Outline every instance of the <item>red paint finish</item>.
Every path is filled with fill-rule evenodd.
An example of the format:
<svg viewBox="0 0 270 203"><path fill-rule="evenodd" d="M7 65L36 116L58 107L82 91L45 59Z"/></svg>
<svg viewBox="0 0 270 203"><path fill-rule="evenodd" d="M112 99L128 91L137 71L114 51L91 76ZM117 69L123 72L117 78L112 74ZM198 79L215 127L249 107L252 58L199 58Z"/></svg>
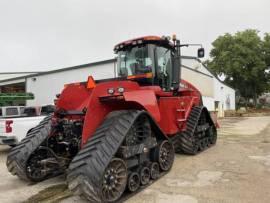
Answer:
<svg viewBox="0 0 270 203"><path fill-rule="evenodd" d="M159 107L157 101L156 96L153 90L135 90L137 91L126 92L124 93L124 97L126 101L131 101L136 102L139 104L152 115L156 122L159 122L160 120L160 114Z"/></svg>
<svg viewBox="0 0 270 203"><path fill-rule="evenodd" d="M83 144L92 136L96 129L102 122L106 116L112 111L126 109L140 109L147 110L152 116L152 117L158 121L160 118L159 110L154 92L151 90L140 90L140 86L136 82L126 81L112 81L98 84L93 90L90 98L85 120L83 132ZM118 92L118 87L124 88L124 94ZM114 89L114 94L108 94L108 89ZM111 99L111 100L104 101L102 100L107 97L108 98L115 98L115 100ZM123 96L123 100L118 100L119 96Z"/></svg>
<svg viewBox="0 0 270 203"><path fill-rule="evenodd" d="M161 97L159 100L159 105L161 116L160 126L163 131L169 136L173 136L180 131L184 130L185 128L185 124L192 107L193 106L197 105L199 99L197 96L197 98L190 96L185 96L181 97Z"/></svg>
<svg viewBox="0 0 270 203"><path fill-rule="evenodd" d="M201 96L199 91L191 84L183 80L181 82L182 86L175 97L172 92L163 92L159 86L148 86L140 87L138 83L133 81L124 80L122 81L110 81L97 83L95 87L91 89L86 88L87 83L76 83L68 85L65 88L57 101L57 109L72 110L80 111L87 110L85 115L67 116L68 119L80 119L84 122L82 138L82 147L86 142L94 133L98 127L109 113L113 111L120 110L133 109L146 110L159 125L164 133L169 136L173 136L186 128L186 119L187 119L193 106L200 105ZM124 93L118 91L119 88L124 88ZM112 90L109 94L109 89Z"/></svg>
<svg viewBox="0 0 270 203"><path fill-rule="evenodd" d="M84 85L79 84L75 83L77 84L71 84L65 87L57 101L57 109L74 110L81 110L85 107L87 107L88 103L90 98L91 92L86 89Z"/></svg>

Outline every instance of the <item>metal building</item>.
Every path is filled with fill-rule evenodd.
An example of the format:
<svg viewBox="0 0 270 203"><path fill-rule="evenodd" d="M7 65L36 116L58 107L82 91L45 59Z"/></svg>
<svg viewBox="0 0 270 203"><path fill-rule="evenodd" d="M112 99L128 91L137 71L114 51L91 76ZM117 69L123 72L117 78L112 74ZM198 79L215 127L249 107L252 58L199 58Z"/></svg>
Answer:
<svg viewBox="0 0 270 203"><path fill-rule="evenodd" d="M0 92L2 92L13 87L14 90L17 87L26 92L32 92L35 96L35 100L26 100L25 104L29 106L37 105L52 104L55 98L55 95L61 92L65 84L87 80L88 75L92 75L96 79L100 79L111 78L115 76L116 62L114 58L109 60L101 61L77 66L38 73L32 73L14 77L14 75L6 76L2 79L0 75ZM181 77L190 82L202 92L204 105L211 111L217 111L221 118L224 114L225 110L235 110L235 90L224 84L217 78L202 64L200 60L195 57L182 57L182 64L183 64Z"/></svg>

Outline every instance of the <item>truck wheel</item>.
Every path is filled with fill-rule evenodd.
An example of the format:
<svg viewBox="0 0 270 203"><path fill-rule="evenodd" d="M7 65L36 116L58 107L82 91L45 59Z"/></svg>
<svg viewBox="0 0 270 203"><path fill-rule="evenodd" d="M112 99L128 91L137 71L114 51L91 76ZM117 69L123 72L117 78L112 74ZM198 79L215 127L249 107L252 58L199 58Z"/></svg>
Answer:
<svg viewBox="0 0 270 203"><path fill-rule="evenodd" d="M29 166L29 162L31 165L31 157L32 155L43 142L45 141L49 134L51 130L51 116L47 116L43 121L41 121L39 125L34 128L32 132L31 132L17 145L13 148L12 148L7 157L6 165L7 165L8 170L12 175L16 175L21 179L27 181L40 181L46 178L46 177L39 178L37 179L33 179L27 175L27 171Z"/></svg>

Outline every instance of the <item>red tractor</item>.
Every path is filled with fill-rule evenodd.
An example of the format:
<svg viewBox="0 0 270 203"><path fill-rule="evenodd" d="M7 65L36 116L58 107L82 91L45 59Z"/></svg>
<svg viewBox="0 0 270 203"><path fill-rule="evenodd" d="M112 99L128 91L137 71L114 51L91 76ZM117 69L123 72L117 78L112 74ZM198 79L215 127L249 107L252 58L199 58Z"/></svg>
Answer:
<svg viewBox="0 0 270 203"><path fill-rule="evenodd" d="M87 82L68 84L57 98L55 112L30 131L25 139L9 152L6 163L9 171L20 178L29 181L37 182L62 173L66 173L68 186L74 193L83 196L92 202L117 202L122 198L139 190L160 177L172 168L174 160L175 151L194 155L210 147L216 143L217 133L215 125L207 109L203 106L200 92L192 85L186 81L180 79L181 56L180 50L183 45L174 35L172 40L168 37L147 36L123 42L115 46L114 50L118 55L118 77L104 80L95 80L89 75ZM198 57L204 56L204 51L202 47L198 51Z"/></svg>

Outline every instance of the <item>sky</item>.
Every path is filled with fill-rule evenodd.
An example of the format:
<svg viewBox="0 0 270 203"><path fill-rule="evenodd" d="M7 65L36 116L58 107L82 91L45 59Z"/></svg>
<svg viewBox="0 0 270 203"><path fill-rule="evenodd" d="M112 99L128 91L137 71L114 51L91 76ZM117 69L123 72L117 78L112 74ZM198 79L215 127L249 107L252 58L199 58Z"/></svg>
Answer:
<svg viewBox="0 0 270 203"><path fill-rule="evenodd" d="M211 49L211 43L219 36L227 32L232 33L250 28L259 30L261 35L266 32L270 32L270 0L165 0L112 0L22 0L0 0L0 72L23 71L45 71L109 59L115 56L113 52L114 44L128 39L148 35L169 35L176 34L182 43L202 43L206 50L206 60ZM196 50L192 48L183 48L183 55L196 55Z"/></svg>

